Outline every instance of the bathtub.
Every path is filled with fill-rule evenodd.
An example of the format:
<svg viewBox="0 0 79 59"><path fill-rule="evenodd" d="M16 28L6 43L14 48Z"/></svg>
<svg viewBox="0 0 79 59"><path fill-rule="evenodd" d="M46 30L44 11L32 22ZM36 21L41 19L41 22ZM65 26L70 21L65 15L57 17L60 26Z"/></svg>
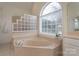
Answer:
<svg viewBox="0 0 79 59"><path fill-rule="evenodd" d="M14 40L14 45L15 55L22 56L57 56L61 54L61 45L60 40L56 39L52 39L40 37L36 37L32 38L28 38L24 39L26 38L22 39L23 38Z"/></svg>

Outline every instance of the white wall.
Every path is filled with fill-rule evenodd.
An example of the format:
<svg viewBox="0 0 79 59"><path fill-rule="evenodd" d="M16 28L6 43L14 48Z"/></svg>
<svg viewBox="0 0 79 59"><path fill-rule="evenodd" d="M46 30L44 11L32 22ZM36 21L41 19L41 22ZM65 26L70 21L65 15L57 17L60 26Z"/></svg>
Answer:
<svg viewBox="0 0 79 59"><path fill-rule="evenodd" d="M39 16L42 8L44 6L45 2L37 2L33 4L32 13L34 15L35 15Z"/></svg>
<svg viewBox="0 0 79 59"><path fill-rule="evenodd" d="M12 16L18 16L21 15L19 16L26 14L31 14L32 12L31 13L32 9L32 3L18 3L20 4L16 3L0 3L0 43L6 43L10 41L11 39L11 24Z"/></svg>
<svg viewBox="0 0 79 59"><path fill-rule="evenodd" d="M68 31L68 13L67 9L68 7L68 3L64 2L62 3L60 3L60 4L62 8L62 20L63 30L63 34L66 34Z"/></svg>
<svg viewBox="0 0 79 59"><path fill-rule="evenodd" d="M79 3L77 2L73 2L75 3L69 3L68 6L68 25L69 23L68 29L69 27L68 31L71 32L73 31L73 25L74 27L73 22L72 20L76 17L79 16Z"/></svg>

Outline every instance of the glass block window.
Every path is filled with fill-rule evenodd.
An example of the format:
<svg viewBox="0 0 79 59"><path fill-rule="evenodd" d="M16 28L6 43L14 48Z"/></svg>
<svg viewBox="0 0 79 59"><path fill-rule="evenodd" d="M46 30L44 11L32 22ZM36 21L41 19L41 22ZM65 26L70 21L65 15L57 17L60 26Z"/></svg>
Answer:
<svg viewBox="0 0 79 59"><path fill-rule="evenodd" d="M25 15L23 16L19 19L18 20L17 18L15 23L12 23L12 32L31 32L36 31L36 21L37 17L35 16L29 15Z"/></svg>
<svg viewBox="0 0 79 59"><path fill-rule="evenodd" d="M62 34L62 10L60 5L58 4L60 3L49 3L43 10L40 17L40 31L41 33L52 34L50 35L55 34Z"/></svg>

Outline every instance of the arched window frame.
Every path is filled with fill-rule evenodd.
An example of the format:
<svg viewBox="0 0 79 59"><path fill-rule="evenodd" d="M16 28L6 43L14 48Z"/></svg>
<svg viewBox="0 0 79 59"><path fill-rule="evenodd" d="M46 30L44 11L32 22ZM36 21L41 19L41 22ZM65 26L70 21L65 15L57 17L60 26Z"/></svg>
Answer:
<svg viewBox="0 0 79 59"><path fill-rule="evenodd" d="M53 34L50 33L42 32L42 19L40 18L40 20L38 21L40 21L39 26L40 24L39 28L40 26L39 30L40 28L39 32L42 34L53 35L57 35L55 34L51 33ZM40 15L40 16L41 17L42 17L42 14L44 10L51 2L47 3L46 3L41 10ZM59 3L58 4L61 6ZM62 9L61 10L62 12ZM61 16L61 18L62 18L62 17Z"/></svg>

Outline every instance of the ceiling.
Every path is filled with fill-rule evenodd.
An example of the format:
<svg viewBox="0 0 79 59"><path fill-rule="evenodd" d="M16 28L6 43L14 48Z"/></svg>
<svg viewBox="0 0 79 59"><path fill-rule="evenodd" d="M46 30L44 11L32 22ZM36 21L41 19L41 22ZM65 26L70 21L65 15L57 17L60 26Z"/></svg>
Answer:
<svg viewBox="0 0 79 59"><path fill-rule="evenodd" d="M0 2L0 6L32 6L33 4L33 2Z"/></svg>
<svg viewBox="0 0 79 59"><path fill-rule="evenodd" d="M0 8L3 7L11 7L22 8L25 9L23 8L28 9L32 9L33 3L34 2L0 2Z"/></svg>

